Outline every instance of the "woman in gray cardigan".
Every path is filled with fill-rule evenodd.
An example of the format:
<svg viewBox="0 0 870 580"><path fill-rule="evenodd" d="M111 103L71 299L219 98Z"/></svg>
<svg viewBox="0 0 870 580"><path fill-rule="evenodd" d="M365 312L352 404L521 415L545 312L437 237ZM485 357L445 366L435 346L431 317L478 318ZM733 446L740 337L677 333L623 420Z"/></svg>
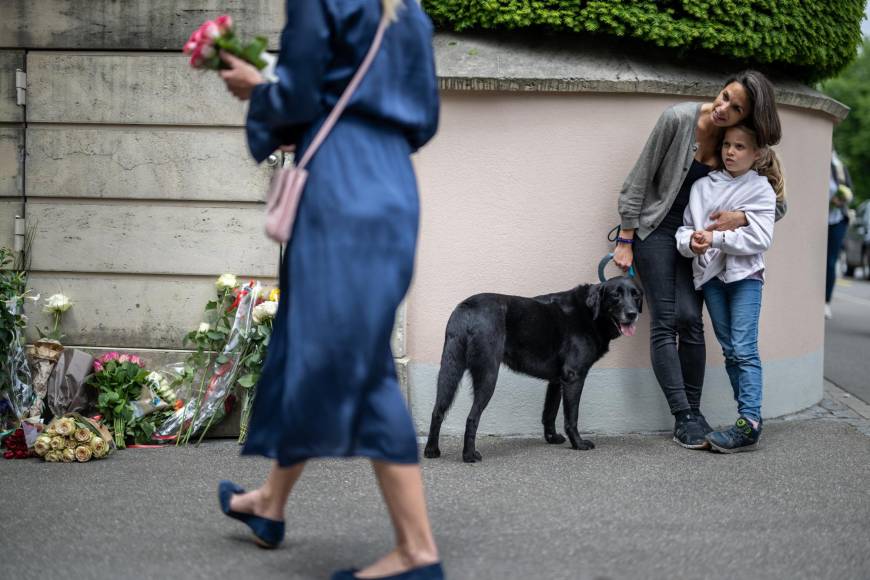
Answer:
<svg viewBox="0 0 870 580"><path fill-rule="evenodd" d="M700 411L706 357L702 317L702 296L693 287L691 260L680 255L676 247L675 232L681 226L692 183L720 166L719 147L724 130L739 123L751 126L756 131L759 147L776 145L782 136L772 83L758 71L746 70L730 78L712 103L684 102L668 108L659 119L620 193L618 206L621 222L614 261L625 270L634 265L643 282L651 314L651 359L655 374L675 418L674 441L690 450L707 448L705 437L712 429ZM713 213L708 228L715 231L732 230L747 224L743 211ZM785 204L777 205L776 219L785 215Z"/></svg>

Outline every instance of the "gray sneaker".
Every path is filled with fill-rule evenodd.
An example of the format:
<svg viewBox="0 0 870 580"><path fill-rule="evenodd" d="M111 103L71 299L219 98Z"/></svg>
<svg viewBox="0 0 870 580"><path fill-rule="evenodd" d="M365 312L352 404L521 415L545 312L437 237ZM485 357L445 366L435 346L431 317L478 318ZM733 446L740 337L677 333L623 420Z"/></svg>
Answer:
<svg viewBox="0 0 870 580"><path fill-rule="evenodd" d="M752 425L747 418L740 416L733 426L726 430L720 431L715 431L707 435L706 438L713 450L723 453L734 453L755 450L761 435L762 425L760 421L757 428L753 428Z"/></svg>

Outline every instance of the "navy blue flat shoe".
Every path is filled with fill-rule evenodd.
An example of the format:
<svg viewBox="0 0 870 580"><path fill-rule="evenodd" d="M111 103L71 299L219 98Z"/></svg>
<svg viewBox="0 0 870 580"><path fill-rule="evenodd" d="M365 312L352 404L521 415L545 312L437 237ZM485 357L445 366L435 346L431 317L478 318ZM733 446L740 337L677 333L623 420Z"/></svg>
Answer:
<svg viewBox="0 0 870 580"><path fill-rule="evenodd" d="M377 577L375 580L442 580L445 578L443 569L440 563L433 564L411 569L395 575ZM336 572L332 575L332 580L361 580L354 574L360 570L354 569L349 569Z"/></svg>
<svg viewBox="0 0 870 580"><path fill-rule="evenodd" d="M284 538L285 530L285 521L274 520L254 515L234 511L230 509L230 500L233 495L245 493L244 489L231 481L223 480L218 484L218 495L221 509L224 514L248 525L254 534L255 541L260 547L271 549L278 547Z"/></svg>

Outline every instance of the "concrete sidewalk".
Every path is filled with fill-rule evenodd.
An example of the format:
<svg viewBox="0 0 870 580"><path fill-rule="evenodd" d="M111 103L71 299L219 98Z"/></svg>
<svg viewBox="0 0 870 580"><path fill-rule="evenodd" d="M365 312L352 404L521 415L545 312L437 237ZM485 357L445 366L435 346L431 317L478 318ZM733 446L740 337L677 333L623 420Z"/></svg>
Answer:
<svg viewBox="0 0 870 580"><path fill-rule="evenodd" d="M598 448L584 453L547 445L542 440L480 438L482 464L461 464L458 439L442 441L443 458L422 461L433 522L450 579L548 579L799 578L870 578L870 442L868 421L828 397L822 405L789 420L767 421L761 450L730 456L682 450L664 434L592 437ZM363 460L314 462L308 466L287 508L288 534L281 550L261 551L249 541L244 527L220 515L215 495L216 480L227 477L249 487L259 484L269 465L264 459L239 457L237 443L220 439L195 448L121 451L108 460L83 464L47 464L36 460L0 462L0 578L238 578L323 579L336 568L363 565L391 547L391 528L369 466Z"/></svg>

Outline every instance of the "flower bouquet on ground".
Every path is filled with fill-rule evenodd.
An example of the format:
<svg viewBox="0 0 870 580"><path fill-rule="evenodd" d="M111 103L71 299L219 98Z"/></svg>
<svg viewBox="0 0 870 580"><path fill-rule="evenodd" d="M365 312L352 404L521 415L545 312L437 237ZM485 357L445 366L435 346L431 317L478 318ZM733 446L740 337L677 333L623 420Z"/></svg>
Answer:
<svg viewBox="0 0 870 580"><path fill-rule="evenodd" d="M193 397L160 427L156 437L162 439L175 439L176 444L186 444L198 433L200 441L211 426L222 419L228 413L233 397L233 389L240 375L241 362L250 352L250 345L246 338L251 329L253 312L260 290L259 283L252 281L243 287L237 287L236 276L222 275L217 282L217 299L206 304L206 311L213 311L214 323L202 323L198 330L190 333L187 338L197 346L188 359L185 374L197 382Z"/></svg>
<svg viewBox="0 0 870 580"><path fill-rule="evenodd" d="M97 391L97 408L114 432L114 442L118 448L125 448L128 438L136 443L150 443L157 426L163 423L170 413L170 405L155 394L148 377L151 373L144 368L144 364L138 356L110 352L96 359L93 364L93 374L87 383Z"/></svg>
<svg viewBox="0 0 870 580"><path fill-rule="evenodd" d="M38 456L49 462L85 462L95 459L101 459L107 457L112 450L111 435L106 427L93 420L85 418L80 415L74 413L63 417L54 419L48 426L44 433L37 438L33 447L33 452Z"/></svg>
<svg viewBox="0 0 870 580"><path fill-rule="evenodd" d="M274 67L276 59L266 51L268 41L264 36L257 36L249 42L243 42L236 33L233 26L232 18L228 15L223 15L212 21L206 21L198 29L193 32L183 48L183 52L190 56L190 65L197 69L217 70L229 67L221 60L219 52L223 50L249 63L258 69L263 71L264 77L270 80L274 80Z"/></svg>
<svg viewBox="0 0 870 580"><path fill-rule="evenodd" d="M32 456L32 453L27 444L23 428L20 427L2 439L3 455L4 459L24 459Z"/></svg>
<svg viewBox="0 0 870 580"><path fill-rule="evenodd" d="M252 311L253 325L246 338L249 345L247 354L241 361L242 369L237 383L242 390L242 409L240 421L240 433L238 441L241 445L246 441L249 423L256 391L256 387L260 377L272 331L274 318L277 312L279 295L278 289L273 289L265 295L261 294L263 301L257 304Z"/></svg>
<svg viewBox="0 0 870 580"><path fill-rule="evenodd" d="M13 253L8 249L0 246L0 433L17 428L21 418L26 415L35 398L32 386L31 370L26 355L23 331L26 324L24 313L24 303L26 296L27 273L19 262L13 259Z"/></svg>
<svg viewBox="0 0 870 580"><path fill-rule="evenodd" d="M66 295L59 293L51 296L45 300L43 311L51 316L53 322L51 326L44 329L36 328L40 338L29 351L32 364L33 387L36 397L28 415L38 417L44 414L47 396L48 383L64 350L61 341L64 337L60 329L62 319L65 313L72 308L73 304Z"/></svg>

